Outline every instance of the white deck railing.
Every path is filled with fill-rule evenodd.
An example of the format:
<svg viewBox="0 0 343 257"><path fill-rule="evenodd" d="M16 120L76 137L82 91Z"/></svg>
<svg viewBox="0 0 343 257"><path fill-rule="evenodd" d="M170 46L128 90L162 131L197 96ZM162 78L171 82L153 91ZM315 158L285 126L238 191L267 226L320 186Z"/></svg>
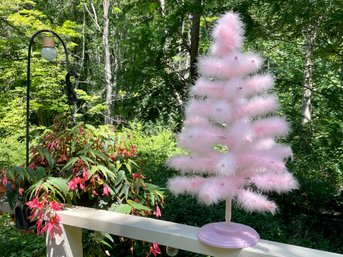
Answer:
<svg viewBox="0 0 343 257"><path fill-rule="evenodd" d="M148 242L154 242L163 245L196 253L218 257L320 257L343 257L343 255L296 246L269 241L261 240L256 246L237 250L216 248L204 244L197 240L196 234L200 228L165 221L129 215L83 207L75 207L57 212L61 219L63 234L53 239L47 238L47 257L59 256L72 257L83 257L82 236L82 229L85 229L106 232L115 235ZM0 202L0 210L8 212L10 211L6 204Z"/></svg>

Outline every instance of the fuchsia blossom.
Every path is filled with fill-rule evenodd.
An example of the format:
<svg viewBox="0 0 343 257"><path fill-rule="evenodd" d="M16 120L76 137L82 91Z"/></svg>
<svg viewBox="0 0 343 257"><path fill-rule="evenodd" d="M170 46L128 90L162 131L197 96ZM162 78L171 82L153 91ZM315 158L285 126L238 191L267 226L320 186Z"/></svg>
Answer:
<svg viewBox="0 0 343 257"><path fill-rule="evenodd" d="M8 180L6 176L5 176L2 181L2 183L5 187L7 184Z"/></svg>
<svg viewBox="0 0 343 257"><path fill-rule="evenodd" d="M42 233L41 229L42 231L42 226L43 220L42 219L38 219L36 222L36 224L37 234L41 234Z"/></svg>
<svg viewBox="0 0 343 257"><path fill-rule="evenodd" d="M25 204L27 205L32 209L37 209L41 210L44 206L44 201L39 201L38 197L36 197L31 201L29 201Z"/></svg>
<svg viewBox="0 0 343 257"><path fill-rule="evenodd" d="M85 182L89 179L79 177L75 177L70 181L68 183L68 189L71 190L76 190L78 187L79 185L80 189L84 190L85 188ZM84 171L85 174L88 174L87 170L86 172Z"/></svg>
<svg viewBox="0 0 343 257"><path fill-rule="evenodd" d="M89 176L89 174L86 168L84 168L83 171L82 175L84 178L84 179L88 180Z"/></svg>
<svg viewBox="0 0 343 257"><path fill-rule="evenodd" d="M154 255L152 256L157 256L157 254L161 254L161 251L158 244L157 243L153 243L150 247L150 252L145 256L147 257L151 255L152 254Z"/></svg>
<svg viewBox="0 0 343 257"><path fill-rule="evenodd" d="M80 189L85 191L86 187L84 182L81 182L79 185Z"/></svg>
<svg viewBox="0 0 343 257"><path fill-rule="evenodd" d="M35 162L33 162L29 164L29 168L34 169L36 168L36 166Z"/></svg>
<svg viewBox="0 0 343 257"><path fill-rule="evenodd" d="M162 215L161 216L161 211L157 203L156 206L154 214L156 217L157 218L161 217Z"/></svg>
<svg viewBox="0 0 343 257"><path fill-rule="evenodd" d="M59 216L54 212L62 209L63 205L55 201L50 201L45 198L40 201L38 197L36 197L32 200L27 202L26 204L31 210L31 216L30 214L29 218L31 221L36 219L37 218L38 218L36 222L37 233L40 234L45 233L43 232L48 232L51 237L54 238L54 234L56 233L60 233L61 229L58 223L59 223L60 219ZM43 226L44 219L45 215L46 212L48 217L49 217L49 221L46 223L44 227Z"/></svg>
<svg viewBox="0 0 343 257"><path fill-rule="evenodd" d="M54 210L61 210L64 205L56 202L54 201L53 201L49 203L49 206Z"/></svg>
<svg viewBox="0 0 343 257"><path fill-rule="evenodd" d="M23 194L25 190L24 188L19 188L18 191L19 195L23 196Z"/></svg>
<svg viewBox="0 0 343 257"><path fill-rule="evenodd" d="M61 228L59 224L60 220L59 216L57 215L51 215L50 219L49 220L45 226L41 229L41 233L45 233L46 232L50 234L51 238L54 238L54 236L56 232L59 233L61 232Z"/></svg>
<svg viewBox="0 0 343 257"><path fill-rule="evenodd" d="M85 191L86 190L86 186L85 183L89 178L89 174L86 168L83 168L82 177L73 177L68 183L68 189L71 190L77 190L79 186L80 189Z"/></svg>
<svg viewBox="0 0 343 257"><path fill-rule="evenodd" d="M103 187L103 194L102 195L107 196L111 193L110 192L109 186L108 188L105 184Z"/></svg>
<svg viewBox="0 0 343 257"><path fill-rule="evenodd" d="M131 156L135 155L136 151L136 147L132 145L130 145L131 152Z"/></svg>
<svg viewBox="0 0 343 257"><path fill-rule="evenodd" d="M71 181L68 182L68 189L71 190L76 190L77 188L78 182L79 184L79 179L78 177L74 177Z"/></svg>
<svg viewBox="0 0 343 257"><path fill-rule="evenodd" d="M145 178L142 174L138 173L133 173L132 176L133 180L138 179L144 179Z"/></svg>

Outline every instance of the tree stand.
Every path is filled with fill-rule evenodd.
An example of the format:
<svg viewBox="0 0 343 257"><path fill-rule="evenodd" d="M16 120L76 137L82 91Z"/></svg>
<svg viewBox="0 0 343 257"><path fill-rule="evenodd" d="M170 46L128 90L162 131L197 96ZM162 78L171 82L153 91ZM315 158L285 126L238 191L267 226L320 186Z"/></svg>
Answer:
<svg viewBox="0 0 343 257"><path fill-rule="evenodd" d="M252 228L248 226L241 224L231 222L231 199L226 199L226 222L219 222L207 224L202 227L201 228L196 237L203 243L212 246L222 248L241 248L250 247L256 245L260 239L259 234Z"/></svg>

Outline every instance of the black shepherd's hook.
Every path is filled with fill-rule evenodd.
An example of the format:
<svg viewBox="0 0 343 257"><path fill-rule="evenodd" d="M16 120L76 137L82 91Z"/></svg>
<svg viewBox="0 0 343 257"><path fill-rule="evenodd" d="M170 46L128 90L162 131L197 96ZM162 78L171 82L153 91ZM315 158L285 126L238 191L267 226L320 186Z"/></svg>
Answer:
<svg viewBox="0 0 343 257"><path fill-rule="evenodd" d="M78 77L77 73L75 72L68 72L66 75L65 79L66 81L66 88L68 100L68 102L71 106L72 105L76 104L77 100L77 95L71 83L70 78L73 77L77 79Z"/></svg>
<svg viewBox="0 0 343 257"><path fill-rule="evenodd" d="M76 79L78 78L78 74L77 73L73 71L69 71L66 75L65 79L66 81L66 90L68 102L69 106L74 106L74 108L78 108L76 107L77 101L77 95L72 84L70 80L71 77L73 77ZM72 126L75 126L75 114L73 108L70 109L71 115Z"/></svg>
<svg viewBox="0 0 343 257"><path fill-rule="evenodd" d="M62 44L64 51L66 59L66 64L67 74L65 78L66 80L66 87L68 102L71 105L75 105L77 101L77 96L70 81L70 77L78 77L76 72L70 69L67 47L62 39L58 34L53 31L49 30L39 30L32 36L30 40L28 49L27 68L27 83L26 106L26 169L29 165L29 143L30 139L29 134L29 126L30 96L30 92L31 78L30 74L31 60L31 51L32 47L35 37L41 33L47 32L52 34L57 37ZM73 126L75 123L75 118L72 110L72 120Z"/></svg>

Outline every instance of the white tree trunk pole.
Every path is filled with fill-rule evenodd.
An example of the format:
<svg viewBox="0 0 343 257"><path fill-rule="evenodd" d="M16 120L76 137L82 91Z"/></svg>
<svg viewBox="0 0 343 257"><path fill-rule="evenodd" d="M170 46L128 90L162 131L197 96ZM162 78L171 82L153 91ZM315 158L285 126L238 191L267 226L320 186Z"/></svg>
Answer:
<svg viewBox="0 0 343 257"><path fill-rule="evenodd" d="M302 103L302 125L304 125L312 121L312 104L311 102L313 86L313 47L316 36L315 28L311 27L308 32L306 50L305 62L304 75L303 96Z"/></svg>
<svg viewBox="0 0 343 257"><path fill-rule="evenodd" d="M190 76L191 80L195 80L197 75L197 61L199 48L200 32L200 23L201 15L199 10L194 10L191 14L191 25L190 36L191 40L190 45ZM202 3L202 0L193 0L193 4L196 6L201 7Z"/></svg>
<svg viewBox="0 0 343 257"><path fill-rule="evenodd" d="M106 93L106 99L107 109L105 113L105 124L112 124L112 116L113 100L112 91L113 93L112 79L111 60L110 56L109 41L109 17L110 1L108 0L104 0L103 3L104 14L103 37L103 42L105 55L104 56L105 71Z"/></svg>
<svg viewBox="0 0 343 257"><path fill-rule="evenodd" d="M161 13L163 18L165 15L165 0L159 0L161 8Z"/></svg>
<svg viewBox="0 0 343 257"><path fill-rule="evenodd" d="M232 204L232 199L230 198L229 197L226 201L226 210L225 219L227 224L229 224L231 222L231 218Z"/></svg>

